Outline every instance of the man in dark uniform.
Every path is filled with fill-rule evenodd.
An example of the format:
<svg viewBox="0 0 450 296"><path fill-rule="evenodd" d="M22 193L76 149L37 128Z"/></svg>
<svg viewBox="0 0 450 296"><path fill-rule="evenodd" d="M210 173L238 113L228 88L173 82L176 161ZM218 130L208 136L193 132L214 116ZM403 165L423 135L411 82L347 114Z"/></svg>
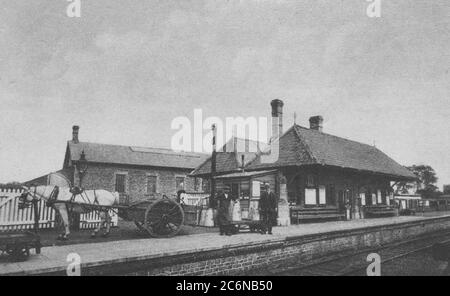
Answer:
<svg viewBox="0 0 450 296"><path fill-rule="evenodd" d="M277 214L277 201L274 193L271 192L269 184L265 184L265 191L262 192L261 197L259 201L259 211L261 219L262 224L261 228L261 233L265 235L268 231L268 234L272 234L272 226L276 224Z"/></svg>
<svg viewBox="0 0 450 296"><path fill-rule="evenodd" d="M217 209L218 211L217 216L217 220L219 225L220 235L231 235L230 226L230 221L229 210L230 202L229 195L227 194L222 190L220 190L217 196Z"/></svg>

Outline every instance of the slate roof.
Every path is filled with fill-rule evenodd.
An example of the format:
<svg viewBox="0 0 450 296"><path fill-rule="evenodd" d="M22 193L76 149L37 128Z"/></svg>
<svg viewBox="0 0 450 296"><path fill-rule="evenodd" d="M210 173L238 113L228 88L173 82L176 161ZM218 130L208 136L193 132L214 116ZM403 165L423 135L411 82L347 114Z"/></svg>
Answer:
<svg viewBox="0 0 450 296"><path fill-rule="evenodd" d="M250 164L246 169L263 169L285 166L297 166L317 164L382 174L403 179L415 179L416 177L412 172L392 159L376 147L310 129L297 125L293 125L280 139L280 151L278 161L271 164L261 163L259 158Z"/></svg>
<svg viewBox="0 0 450 296"><path fill-rule="evenodd" d="M220 174L225 173L232 172L239 168L239 164L237 160L237 155L233 152L216 152L216 173ZM190 174L196 176L208 175L211 171L211 157L205 161Z"/></svg>
<svg viewBox="0 0 450 296"><path fill-rule="evenodd" d="M68 151L66 155L72 161L78 161L80 157L81 152L84 151L86 156L87 161L91 162L113 164L132 165L156 167L162 167L186 169L194 169L204 162L208 155L199 153L178 152L168 149L125 146L105 144L82 142L75 143L69 140L67 147Z"/></svg>
<svg viewBox="0 0 450 296"><path fill-rule="evenodd" d="M235 137L233 137L219 149L216 154L216 173L220 174L233 172L242 167L242 156L244 156L244 166L248 165L252 161L256 158L260 149L267 148L267 144L259 143L255 141L247 140ZM205 161L192 172L191 175L196 176L204 176L210 174L211 170L211 157L208 157ZM237 145L237 152L234 152L234 145Z"/></svg>
<svg viewBox="0 0 450 296"><path fill-rule="evenodd" d="M289 166L322 165L355 170L386 175L398 179L412 180L416 178L414 174L406 168L396 162L377 148L372 146L303 127L298 125L294 125L279 138L279 155L278 160L272 163L261 163L261 154L255 155L252 161L245 166L246 171L250 170L272 169ZM232 153L225 153L225 155L218 153L217 162L217 173L231 173L239 168L236 161L236 156ZM192 175L206 175L210 173L211 164L209 159L194 171Z"/></svg>

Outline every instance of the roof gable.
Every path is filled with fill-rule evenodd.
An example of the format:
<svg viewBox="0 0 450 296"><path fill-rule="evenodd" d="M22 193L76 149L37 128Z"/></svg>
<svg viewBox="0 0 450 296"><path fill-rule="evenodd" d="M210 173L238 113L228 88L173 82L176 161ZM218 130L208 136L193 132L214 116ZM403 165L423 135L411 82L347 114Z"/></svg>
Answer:
<svg viewBox="0 0 450 296"><path fill-rule="evenodd" d="M233 152L216 152L216 173L220 173L218 174L234 171L239 168L239 164L237 160L237 155ZM211 156L201 164L201 165L192 172L191 175L206 175L211 173Z"/></svg>
<svg viewBox="0 0 450 296"><path fill-rule="evenodd" d="M252 169L271 168L287 166L293 166L301 164L314 164L314 160L310 151L309 147L301 140L300 136L292 126L291 128L284 133L278 140L279 146L280 147L279 152L278 158L275 162L271 163L264 163L260 154L246 169ZM263 153L270 153L270 147Z"/></svg>
<svg viewBox="0 0 450 296"><path fill-rule="evenodd" d="M267 148L267 144L261 142L235 137L234 136L224 144L216 153L216 173L221 174L235 171L242 167L242 159L244 162L244 166L246 166L256 158L261 149ZM211 173L211 155L198 167L190 175L196 176L207 175Z"/></svg>
<svg viewBox="0 0 450 296"><path fill-rule="evenodd" d="M415 178L414 174L407 169L396 162L384 153L375 147L365 144L299 126L295 125L282 135L279 141L279 157L277 161L273 163L261 163L261 157L256 158L246 169L265 169L286 166L299 166L317 164L358 170L410 179Z"/></svg>

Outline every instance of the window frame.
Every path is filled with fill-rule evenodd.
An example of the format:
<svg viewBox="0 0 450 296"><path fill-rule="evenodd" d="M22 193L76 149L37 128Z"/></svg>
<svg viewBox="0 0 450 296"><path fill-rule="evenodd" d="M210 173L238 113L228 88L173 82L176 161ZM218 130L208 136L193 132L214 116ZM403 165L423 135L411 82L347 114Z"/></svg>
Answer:
<svg viewBox="0 0 450 296"><path fill-rule="evenodd" d="M178 192L180 190L186 190L186 175L175 175L175 192ZM177 179L180 179L178 178L183 178L183 187L182 189L178 189Z"/></svg>
<svg viewBox="0 0 450 296"><path fill-rule="evenodd" d="M206 178L201 178L202 182L201 187L201 192L208 193L210 193L211 189L211 187L210 180Z"/></svg>
<svg viewBox="0 0 450 296"><path fill-rule="evenodd" d="M307 174L305 182L305 187L311 189L316 188L317 190L317 178L315 174Z"/></svg>
<svg viewBox="0 0 450 296"><path fill-rule="evenodd" d="M159 178L157 174L149 173L147 173L146 176L146 194L148 195L155 194L159 193L159 188L158 184ZM153 177L154 179L155 177L155 184L154 186L155 190L154 192L150 192L148 191L149 187L149 179Z"/></svg>
<svg viewBox="0 0 450 296"><path fill-rule="evenodd" d="M122 194L127 194L129 190L128 189L129 185L128 178L128 172L124 171L118 171L114 173L114 190ZM123 186L124 190L123 192L118 191L117 181L117 176L124 176L124 182Z"/></svg>
<svg viewBox="0 0 450 296"><path fill-rule="evenodd" d="M202 188L202 179L198 177L194 177L194 191L199 193Z"/></svg>

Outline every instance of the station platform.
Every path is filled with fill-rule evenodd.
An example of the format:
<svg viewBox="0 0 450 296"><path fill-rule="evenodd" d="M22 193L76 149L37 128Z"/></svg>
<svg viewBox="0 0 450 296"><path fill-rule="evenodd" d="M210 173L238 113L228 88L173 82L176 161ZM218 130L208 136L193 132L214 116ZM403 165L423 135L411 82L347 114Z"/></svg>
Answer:
<svg viewBox="0 0 450 296"><path fill-rule="evenodd" d="M133 275L190 275L213 274L239 274L250 268L258 268L263 264L280 263L294 256L303 260L329 252L361 247L409 238L413 236L435 231L450 230L450 213L441 213L437 216L406 216L385 218L303 224L284 227L274 227L272 235L262 235L258 233L242 233L231 236L221 236L217 233L205 233L180 236L164 239L153 238L115 241L109 242L44 247L39 256L33 253L28 261L15 263L0 261L0 276L11 275L65 275L68 265L67 259L69 254L74 253L80 255L82 275L128 274ZM266 257L273 258L268 261Z"/></svg>

